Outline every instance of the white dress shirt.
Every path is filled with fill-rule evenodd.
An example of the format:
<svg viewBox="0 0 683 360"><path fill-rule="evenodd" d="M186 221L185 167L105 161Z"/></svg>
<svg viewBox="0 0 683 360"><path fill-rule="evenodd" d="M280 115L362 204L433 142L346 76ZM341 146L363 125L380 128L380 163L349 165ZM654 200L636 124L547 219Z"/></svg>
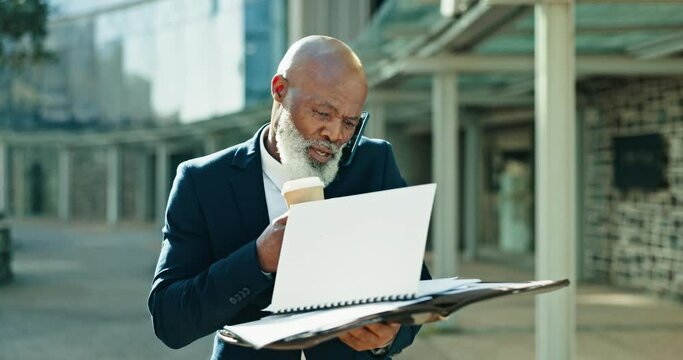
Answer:
<svg viewBox="0 0 683 360"><path fill-rule="evenodd" d="M290 179L283 165L272 156L267 150L265 146L266 135L269 130L269 125L262 132L260 142L260 153L262 162L263 182L269 218L270 222L285 213L288 209L284 198L281 192L283 184Z"/></svg>

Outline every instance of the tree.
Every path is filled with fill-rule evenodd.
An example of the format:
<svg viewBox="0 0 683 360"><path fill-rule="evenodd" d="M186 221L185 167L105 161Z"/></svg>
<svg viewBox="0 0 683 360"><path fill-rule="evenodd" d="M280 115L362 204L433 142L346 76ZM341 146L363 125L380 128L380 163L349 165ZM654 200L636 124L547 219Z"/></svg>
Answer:
<svg viewBox="0 0 683 360"><path fill-rule="evenodd" d="M0 66L6 64L19 65L29 61L35 61L51 57L43 48L43 42L47 34L46 26L49 9L46 0L0 0Z"/></svg>

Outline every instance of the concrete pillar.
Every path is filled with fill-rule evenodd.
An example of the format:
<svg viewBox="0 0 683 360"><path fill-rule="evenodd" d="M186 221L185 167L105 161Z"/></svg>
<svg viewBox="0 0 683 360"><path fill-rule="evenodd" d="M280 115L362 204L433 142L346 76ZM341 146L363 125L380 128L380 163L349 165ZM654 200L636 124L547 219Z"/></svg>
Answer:
<svg viewBox="0 0 683 360"><path fill-rule="evenodd" d="M290 44L304 36L317 34L334 36L345 42L349 42L355 39L370 20L370 0L339 1L331 0L288 0L288 35Z"/></svg>
<svg viewBox="0 0 683 360"><path fill-rule="evenodd" d="M7 145L4 141L0 141L0 213L7 215L9 208L8 189L9 185L8 156L8 149Z"/></svg>
<svg viewBox="0 0 683 360"><path fill-rule="evenodd" d="M334 28L334 20L331 16L331 12L332 8L330 0L305 0L305 7L309 15L306 19L310 23L308 27L308 33L303 35L305 36L314 34L331 35L343 41L347 41L347 39L343 39Z"/></svg>
<svg viewBox="0 0 683 360"><path fill-rule="evenodd" d="M58 217L60 220L67 221L70 219L71 205L70 179L71 169L71 150L67 148L60 148L58 151L58 171L57 194L58 202L57 207Z"/></svg>
<svg viewBox="0 0 683 360"><path fill-rule="evenodd" d="M341 1L327 0L329 4L327 11L327 18L329 18L330 34L346 42L353 42L362 31L369 20L369 16L371 8L371 1L367 0ZM313 0L317 2L318 0Z"/></svg>
<svg viewBox="0 0 683 360"><path fill-rule="evenodd" d="M288 0L288 19L287 23L288 27L288 43L291 44L306 35L306 31L304 26L306 19L304 11L306 7L303 0Z"/></svg>
<svg viewBox="0 0 683 360"><path fill-rule="evenodd" d="M353 9L356 12L351 12L351 19L355 19L356 21L354 25L354 28L356 32L356 36L360 35L365 29L372 19L371 8L372 0L363 0L360 4Z"/></svg>
<svg viewBox="0 0 683 360"><path fill-rule="evenodd" d="M121 149L116 145L110 145L107 150L107 183L106 210L107 224L111 226L115 225L119 222L120 214L121 192Z"/></svg>
<svg viewBox="0 0 683 360"><path fill-rule="evenodd" d="M23 218L26 214L26 188L25 186L27 181L25 171L26 173L25 164L25 149L15 149L13 152L13 172L12 170L13 178L13 214L15 218Z"/></svg>
<svg viewBox="0 0 683 360"><path fill-rule="evenodd" d="M480 193L480 144L481 128L476 121L469 121L465 129L465 137L464 172L464 204L463 208L464 212L465 250L464 256L468 259L476 259L478 251L479 227L480 201L479 197Z"/></svg>
<svg viewBox="0 0 683 360"><path fill-rule="evenodd" d="M137 176L136 197L135 208L136 206L135 215L137 220L143 222L147 220L150 208L150 200L152 169L152 163L150 155L146 150L140 150L141 154L136 157L138 162L137 166L138 168Z"/></svg>
<svg viewBox="0 0 683 360"><path fill-rule="evenodd" d="M459 225L458 202L458 178L457 174L458 164L458 115L457 78L455 73L438 73L433 75L432 84L433 99L432 110L432 165L433 181L438 184L432 223L433 227L433 256L432 273L435 278L456 276L457 271L457 261Z"/></svg>
<svg viewBox="0 0 683 360"><path fill-rule="evenodd" d="M156 182L155 215L157 223L163 225L165 222L165 211L170 190L169 177L169 149L167 144L163 143L157 143L155 150L156 161L155 174Z"/></svg>
<svg viewBox="0 0 683 360"><path fill-rule="evenodd" d="M386 139L386 104L381 102L377 102L369 105L370 118L368 123L365 129L364 134L369 137L375 138Z"/></svg>
<svg viewBox="0 0 683 360"><path fill-rule="evenodd" d="M357 4L358 1L331 1L329 4L330 9L327 11L332 13L330 14L335 14L337 18L341 20L341 21L336 22L336 28L332 30L336 32L341 40L347 42L354 40L348 36L353 33L355 23L351 20L356 17L358 12L353 9Z"/></svg>
<svg viewBox="0 0 683 360"><path fill-rule="evenodd" d="M210 154L215 152L221 150L220 141L220 137L216 134L208 134L205 136L204 147L204 153L206 154Z"/></svg>
<svg viewBox="0 0 683 360"><path fill-rule="evenodd" d="M576 284L575 280L576 222L576 147L574 19L573 0L544 2L535 6L536 55L536 86L535 90L536 116L535 131L536 140L536 278L541 279L558 279L569 278L572 282L571 287L536 297L536 359L570 360L576 357Z"/></svg>
<svg viewBox="0 0 683 360"><path fill-rule="evenodd" d="M271 35L271 49L273 50L271 53L271 64L276 67L280 61L282 56L287 50L289 43L287 31L288 31L288 26L292 27L295 24L288 24L288 4L291 4L292 0L276 0L271 2L270 0L272 16L270 23L269 31Z"/></svg>

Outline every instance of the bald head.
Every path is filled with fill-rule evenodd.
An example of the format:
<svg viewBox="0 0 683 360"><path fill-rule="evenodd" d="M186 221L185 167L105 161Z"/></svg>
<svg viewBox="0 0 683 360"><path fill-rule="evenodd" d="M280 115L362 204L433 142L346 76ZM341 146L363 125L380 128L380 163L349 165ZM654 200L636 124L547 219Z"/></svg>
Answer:
<svg viewBox="0 0 683 360"><path fill-rule="evenodd" d="M341 41L331 37L319 35L304 37L291 45L278 66L278 73L294 83L316 81L324 83L343 81L352 81L361 83L366 87L365 73L360 60L350 47Z"/></svg>

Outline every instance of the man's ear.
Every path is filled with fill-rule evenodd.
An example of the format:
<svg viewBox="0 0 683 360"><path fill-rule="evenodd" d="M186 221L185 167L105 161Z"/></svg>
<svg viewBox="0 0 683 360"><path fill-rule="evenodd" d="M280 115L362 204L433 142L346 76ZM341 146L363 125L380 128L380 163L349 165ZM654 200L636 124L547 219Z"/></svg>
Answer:
<svg viewBox="0 0 683 360"><path fill-rule="evenodd" d="M281 103L286 95L288 87L287 81L281 74L277 74L273 76L271 83L271 94L274 100L275 101Z"/></svg>

